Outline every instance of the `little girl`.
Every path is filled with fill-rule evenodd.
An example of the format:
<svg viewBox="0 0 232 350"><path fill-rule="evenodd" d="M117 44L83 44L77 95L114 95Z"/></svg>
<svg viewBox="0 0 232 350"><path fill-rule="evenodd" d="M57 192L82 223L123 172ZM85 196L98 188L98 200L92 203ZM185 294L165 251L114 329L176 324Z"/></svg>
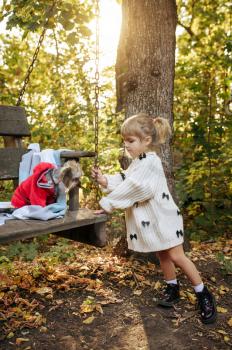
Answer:
<svg viewBox="0 0 232 350"><path fill-rule="evenodd" d="M183 221L182 216L169 191L161 161L154 150L157 145L164 143L170 137L171 129L167 120L163 118L154 118L142 113L128 118L123 124L121 130L127 152L133 158L132 162L126 171L113 175L103 175L98 168L92 169L92 175L108 195L100 200L100 206L104 209L97 212L100 213L105 212L110 213L115 209L126 209L126 220L128 248L138 252L157 252L160 263L167 285L157 302L160 306L171 307L180 300L179 283L176 278L175 266L181 268L192 284L197 297L203 323L213 323L216 318L216 307L214 297L203 283L198 271L193 263L185 255L183 248Z"/></svg>

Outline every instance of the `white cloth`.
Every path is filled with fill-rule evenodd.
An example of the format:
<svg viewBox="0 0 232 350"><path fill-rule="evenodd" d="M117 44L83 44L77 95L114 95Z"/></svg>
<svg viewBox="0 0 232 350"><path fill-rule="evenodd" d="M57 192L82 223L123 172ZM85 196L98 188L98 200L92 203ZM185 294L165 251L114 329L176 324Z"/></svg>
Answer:
<svg viewBox="0 0 232 350"><path fill-rule="evenodd" d="M59 203L53 203L51 204L50 204L45 207L43 207L39 205L32 205L24 206L18 209L16 209L12 215L12 219L19 219L21 220L34 219L46 221L52 219L62 218L65 214L66 208L65 206Z"/></svg>
<svg viewBox="0 0 232 350"><path fill-rule="evenodd" d="M35 143L33 143L28 146L28 148L29 152L25 153L22 157L22 159L19 165L19 184L21 184L21 182L27 179L32 173L34 166L40 162L40 156L38 159L38 156L40 152L40 148L39 144Z"/></svg>
<svg viewBox="0 0 232 350"><path fill-rule="evenodd" d="M11 218L11 214L9 214L6 212L3 211L7 209L11 209L14 207L11 204L11 202L0 202L0 226L5 224L5 221Z"/></svg>
<svg viewBox="0 0 232 350"><path fill-rule="evenodd" d="M106 190L110 193L99 201L101 206L106 212L111 212L115 209L126 209L126 220L128 248L140 252L148 252L165 250L183 243L183 221L182 216L169 191L162 164L160 159L155 152L148 152L142 157L134 159L124 174L106 175L108 185Z"/></svg>
<svg viewBox="0 0 232 350"><path fill-rule="evenodd" d="M58 197L56 202L43 207L39 205L28 205L14 210L12 214L4 213L0 213L0 226L5 224L5 220L15 219L19 219L23 220L32 219L42 220L44 221L57 218L61 218L64 216L67 209L66 198L65 188L62 182L58 186L59 188L58 193Z"/></svg>
<svg viewBox="0 0 232 350"><path fill-rule="evenodd" d="M0 226L4 225L7 219L8 220L13 218L11 214L4 213L0 213Z"/></svg>
<svg viewBox="0 0 232 350"><path fill-rule="evenodd" d="M51 149L47 149L40 151L40 147L38 143L33 143L28 146L29 152L28 152L22 156L22 159L19 166L19 184L33 174L33 170L35 166L39 164L41 162L47 162L59 167L61 166L60 153L66 149L55 150Z"/></svg>
<svg viewBox="0 0 232 350"><path fill-rule="evenodd" d="M0 209L6 209L13 208L13 207L10 201L6 202L0 202Z"/></svg>

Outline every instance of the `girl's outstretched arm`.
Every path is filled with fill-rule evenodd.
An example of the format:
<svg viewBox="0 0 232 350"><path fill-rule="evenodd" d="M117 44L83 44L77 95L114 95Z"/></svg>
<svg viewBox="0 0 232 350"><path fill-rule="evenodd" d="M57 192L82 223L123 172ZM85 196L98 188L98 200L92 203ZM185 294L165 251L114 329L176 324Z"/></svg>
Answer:
<svg viewBox="0 0 232 350"><path fill-rule="evenodd" d="M105 211L109 213L116 209L124 209L128 208L132 206L137 202L141 202L149 199L153 197L155 193L155 189L157 185L160 175L162 174L158 166L157 170L153 159L144 159L134 170L131 174L126 176L124 180L107 196L102 198L100 201L100 205Z"/></svg>
<svg viewBox="0 0 232 350"><path fill-rule="evenodd" d="M124 173L117 173L113 175L106 174L102 174L101 170L98 168L92 168L91 175L94 180L98 182L98 184L102 187L103 191L107 193L111 192L115 189L116 189L119 184L121 184L124 178Z"/></svg>

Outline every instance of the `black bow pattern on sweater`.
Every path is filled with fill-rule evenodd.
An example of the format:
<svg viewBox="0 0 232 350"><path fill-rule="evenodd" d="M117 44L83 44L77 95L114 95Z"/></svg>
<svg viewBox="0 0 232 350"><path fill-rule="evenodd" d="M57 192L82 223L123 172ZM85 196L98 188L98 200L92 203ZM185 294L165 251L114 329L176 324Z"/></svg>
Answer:
<svg viewBox="0 0 232 350"><path fill-rule="evenodd" d="M143 160L141 159L146 158L146 155L147 154L143 153L139 155L139 160Z"/></svg>
<svg viewBox="0 0 232 350"><path fill-rule="evenodd" d="M150 222L148 221L142 221L141 223L144 228L146 225L149 226Z"/></svg>
<svg viewBox="0 0 232 350"><path fill-rule="evenodd" d="M162 196L163 200L166 196L167 200L169 200L169 194L165 194L163 191Z"/></svg>
<svg viewBox="0 0 232 350"><path fill-rule="evenodd" d="M124 173L122 172L120 172L120 174L122 178L123 182L124 181L126 177Z"/></svg>
<svg viewBox="0 0 232 350"><path fill-rule="evenodd" d="M182 230L178 230L177 229L176 234L179 239L179 236L183 236L183 231Z"/></svg>
<svg viewBox="0 0 232 350"><path fill-rule="evenodd" d="M133 204L137 209L139 205L139 204L140 203L136 202Z"/></svg>
<svg viewBox="0 0 232 350"><path fill-rule="evenodd" d="M130 234L130 238L132 241L134 237L137 241L137 234L132 235L134 234Z"/></svg>

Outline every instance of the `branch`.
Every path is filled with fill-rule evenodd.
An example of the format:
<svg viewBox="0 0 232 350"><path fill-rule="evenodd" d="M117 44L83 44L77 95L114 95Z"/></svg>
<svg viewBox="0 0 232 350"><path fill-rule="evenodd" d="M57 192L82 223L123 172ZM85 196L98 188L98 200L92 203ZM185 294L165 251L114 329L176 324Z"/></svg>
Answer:
<svg viewBox="0 0 232 350"><path fill-rule="evenodd" d="M191 37L195 36L195 34L192 30L190 26L187 26L182 23L181 23L179 19L177 19L177 24L184 28Z"/></svg>
<svg viewBox="0 0 232 350"><path fill-rule="evenodd" d="M56 72L58 76L59 73L59 56L60 58L59 47L58 42L55 30L53 28L53 34L55 42L56 52Z"/></svg>

